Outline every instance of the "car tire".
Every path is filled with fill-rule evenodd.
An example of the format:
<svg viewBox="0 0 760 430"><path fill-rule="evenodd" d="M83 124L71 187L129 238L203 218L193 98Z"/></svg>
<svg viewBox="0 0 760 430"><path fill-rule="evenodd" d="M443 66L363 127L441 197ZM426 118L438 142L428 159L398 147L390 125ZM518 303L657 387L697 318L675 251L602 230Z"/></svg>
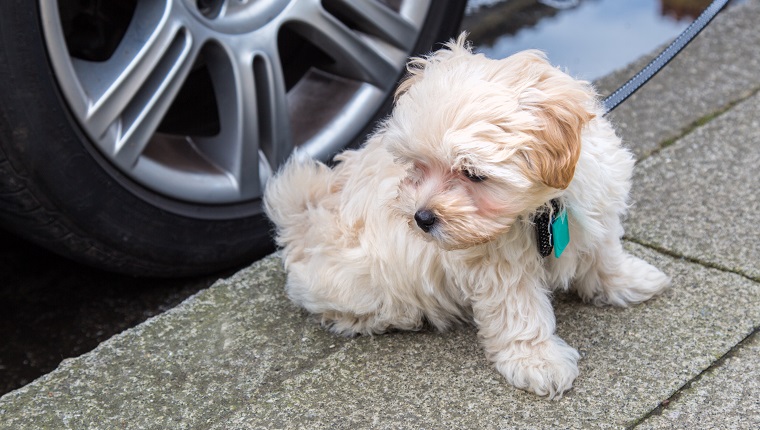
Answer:
<svg viewBox="0 0 760 430"><path fill-rule="evenodd" d="M243 198L223 198L189 187L189 197L164 189L161 175L146 179L122 167L98 145L97 136L90 130L74 107L55 60L62 52L54 52L46 27L50 25L50 16L45 14L45 4L53 1L7 0L0 5L0 164L0 222L11 231L59 254L99 268L132 275L176 277L208 273L250 262L272 251L271 228L262 210L259 190ZM457 31L466 2L462 0L436 1L429 6L410 54L424 53L434 48L434 44L448 39ZM364 113L357 131L356 123L341 139L341 147L360 141L378 118L388 111L393 88L387 87L370 113ZM271 165L272 170L288 156L288 147ZM331 156L323 151L314 155L327 160ZM401 65L395 72L394 83L404 69ZM329 152L341 149L335 146L336 137ZM187 185L175 181L171 187ZM325 3L344 5L339 0ZM309 33L296 27L302 36Z"/></svg>

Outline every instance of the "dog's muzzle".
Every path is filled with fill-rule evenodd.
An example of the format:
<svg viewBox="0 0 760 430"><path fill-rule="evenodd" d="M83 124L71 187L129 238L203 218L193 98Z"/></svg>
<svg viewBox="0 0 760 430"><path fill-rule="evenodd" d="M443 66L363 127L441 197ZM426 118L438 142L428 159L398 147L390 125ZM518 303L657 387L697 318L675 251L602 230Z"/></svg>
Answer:
<svg viewBox="0 0 760 430"><path fill-rule="evenodd" d="M428 233L436 223L437 219L435 215L432 211L425 209L415 212L414 218L417 224L424 232Z"/></svg>

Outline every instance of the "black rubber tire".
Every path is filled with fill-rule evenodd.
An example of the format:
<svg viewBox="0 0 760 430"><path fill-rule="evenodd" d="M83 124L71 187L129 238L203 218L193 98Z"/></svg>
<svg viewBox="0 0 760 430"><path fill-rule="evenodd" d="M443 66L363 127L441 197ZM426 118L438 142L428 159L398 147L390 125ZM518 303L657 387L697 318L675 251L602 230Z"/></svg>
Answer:
<svg viewBox="0 0 760 430"><path fill-rule="evenodd" d="M171 211L153 203L163 198L131 181L102 158L78 127L58 89L47 57L36 0L4 0L0 6L0 223L11 231L57 253L81 262L111 271L140 276L182 276L208 273L252 261L265 255L274 249L269 233L271 228L258 201L245 207L189 205L176 202L183 210ZM434 43L448 39L458 31L466 0L436 0L416 47L417 54L432 50ZM375 118L386 112L388 101Z"/></svg>

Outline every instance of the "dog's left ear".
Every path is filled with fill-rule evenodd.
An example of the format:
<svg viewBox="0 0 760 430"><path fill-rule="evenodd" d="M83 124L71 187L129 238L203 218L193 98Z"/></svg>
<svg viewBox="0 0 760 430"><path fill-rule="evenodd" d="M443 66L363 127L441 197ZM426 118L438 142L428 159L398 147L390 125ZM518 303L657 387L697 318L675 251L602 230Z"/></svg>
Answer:
<svg viewBox="0 0 760 430"><path fill-rule="evenodd" d="M527 109L538 118L539 124L538 129L531 131L537 137L530 145L526 155L533 171L543 183L552 188L566 189L572 179L581 149L581 134L587 123L596 116L592 111L596 95L592 87L586 82L577 80L549 64L544 55L536 51L528 51L508 58L517 62L523 77L528 77L529 81L519 96L519 103L522 109Z"/></svg>
<svg viewBox="0 0 760 430"><path fill-rule="evenodd" d="M572 180L581 149L581 138L582 130L585 126L595 115L588 112L583 103L579 103L578 98L572 98L578 94L566 94L548 100L542 105L538 115L542 117L544 124L543 129L537 132L539 139L531 154L531 162L536 168L543 183L553 188L565 189Z"/></svg>

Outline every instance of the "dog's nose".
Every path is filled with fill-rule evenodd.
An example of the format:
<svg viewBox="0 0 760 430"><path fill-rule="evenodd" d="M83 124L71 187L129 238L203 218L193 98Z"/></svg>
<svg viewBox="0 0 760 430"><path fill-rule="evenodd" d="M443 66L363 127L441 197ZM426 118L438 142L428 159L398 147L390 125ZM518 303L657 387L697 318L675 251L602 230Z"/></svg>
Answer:
<svg viewBox="0 0 760 430"><path fill-rule="evenodd" d="M429 232L437 220L435 215L432 211L425 209L415 212L414 218L418 226L425 232Z"/></svg>

